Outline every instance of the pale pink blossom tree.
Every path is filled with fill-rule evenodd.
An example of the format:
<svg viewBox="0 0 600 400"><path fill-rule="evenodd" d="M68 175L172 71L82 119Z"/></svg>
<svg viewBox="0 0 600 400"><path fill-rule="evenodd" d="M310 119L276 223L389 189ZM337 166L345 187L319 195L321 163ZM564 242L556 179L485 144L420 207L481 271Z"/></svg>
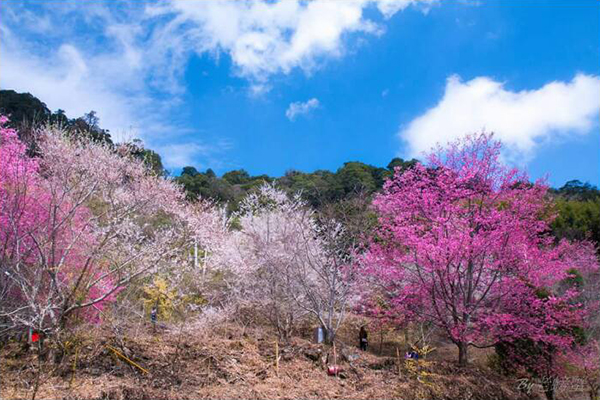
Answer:
<svg viewBox="0 0 600 400"><path fill-rule="evenodd" d="M1 248L3 301L0 310L0 317L11 325L54 329L64 326L75 313L92 321L98 318L104 304L135 279L149 273L170 269L176 271L186 257L185 249L200 241L202 247L212 240L211 230L219 225L219 214L206 204L192 206L186 203L181 188L169 180L151 173L143 163L129 154L126 147L113 147L70 135L54 127L43 128L39 133L39 159L30 159L13 131L2 127L2 227Z"/></svg>
<svg viewBox="0 0 600 400"><path fill-rule="evenodd" d="M345 316L351 296L354 279L351 264L354 250L342 247L343 227L335 221L317 221L315 213L304 201L299 194L290 197L284 192L271 185L264 185L255 193L250 194L241 202L239 214L233 216L240 228L232 232L230 250L232 255L229 263L236 266L238 298L265 309L270 320L283 338L288 337L297 321L307 314L314 316L325 330L328 341L333 341L336 333Z"/></svg>
<svg viewBox="0 0 600 400"><path fill-rule="evenodd" d="M280 337L286 339L291 334L297 323L305 313L296 301L296 295L301 291L296 281L290 279L297 251L297 242L302 230L309 229L307 215L309 210L303 209L301 201L298 197L291 199L283 192L271 186L262 186L258 192L249 194L240 204L240 211L233 217L240 228L232 231L227 251L229 258L227 262L233 269L230 285L234 293L234 302L241 308L258 308L263 311L272 326L276 328Z"/></svg>

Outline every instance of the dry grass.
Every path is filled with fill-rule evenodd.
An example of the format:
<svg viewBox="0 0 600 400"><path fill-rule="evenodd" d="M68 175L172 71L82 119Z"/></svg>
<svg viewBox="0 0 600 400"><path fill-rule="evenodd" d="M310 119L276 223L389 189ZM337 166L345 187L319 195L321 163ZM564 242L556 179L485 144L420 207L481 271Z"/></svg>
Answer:
<svg viewBox="0 0 600 400"><path fill-rule="evenodd" d="M524 398L517 390L514 380L507 380L476 364L462 370L449 358L451 348L443 348L415 369L401 360L399 375L395 350L402 342L386 340L382 356L375 345L366 354L349 345L355 335L351 324L340 334L340 343L337 348L338 362L344 370L340 377L328 376L323 366L328 353L332 359L331 348L314 344L305 338L297 337L286 343L279 343L280 356L279 371L275 368L275 336L266 329L256 328L242 330L234 324L223 324L209 332L194 334L166 330L153 335L150 330L117 341L104 331L88 332L80 342L77 363L74 371L74 349L56 366L47 362L37 399L196 399L207 398L240 399L254 398L265 399L390 399L517 399ZM32 396L31 382L35 379L36 356L32 354L19 354L19 345L14 343L2 349L1 358L1 399L26 399ZM116 356L106 345L113 346L133 361L149 371L148 375Z"/></svg>

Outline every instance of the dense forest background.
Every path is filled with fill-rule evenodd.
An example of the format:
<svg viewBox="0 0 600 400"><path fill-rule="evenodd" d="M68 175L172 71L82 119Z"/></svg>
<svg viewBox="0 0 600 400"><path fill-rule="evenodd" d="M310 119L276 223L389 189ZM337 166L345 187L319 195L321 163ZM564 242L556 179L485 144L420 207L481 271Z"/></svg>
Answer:
<svg viewBox="0 0 600 400"><path fill-rule="evenodd" d="M374 220L369 206L372 195L381 189L386 178L392 175L395 168L408 169L419 161L394 158L383 168L356 161L347 162L336 171L320 170L309 172L290 170L280 177L264 175L253 176L243 169L229 171L218 177L213 170L199 171L193 166L184 167L180 175L172 177L183 186L189 199L193 201L199 198L209 198L227 207L229 212L237 210L239 202L248 193L257 189L263 182L276 182L279 187L291 193L299 192L316 209L333 213L344 219L350 229L352 225L361 226ZM11 126L18 128L24 142L32 143L36 127L40 124L52 123L60 125L77 135L89 135L93 140L113 145L109 130L100 127L100 118L94 110L80 117L70 119L61 108L53 113L44 102L29 93L18 93L13 90L0 90L0 114L9 116ZM550 192L555 198L557 217L552 224L553 233L557 238L580 239L588 238L600 245L600 191L596 186L573 179L560 188L554 188ZM144 147L142 140L134 139L130 144L133 154L145 161L155 174L172 175L164 168L159 153ZM30 151L36 153L33 145Z"/></svg>

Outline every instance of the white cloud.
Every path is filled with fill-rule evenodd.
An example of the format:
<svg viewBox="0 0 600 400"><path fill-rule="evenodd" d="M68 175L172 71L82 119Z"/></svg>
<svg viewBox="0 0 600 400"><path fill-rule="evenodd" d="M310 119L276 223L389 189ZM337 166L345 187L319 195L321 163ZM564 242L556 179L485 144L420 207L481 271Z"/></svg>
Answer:
<svg viewBox="0 0 600 400"><path fill-rule="evenodd" d="M365 8L375 6L386 19L412 4L421 4L423 11L437 0L347 0L343 1L321 0L309 1L289 0L273 2L261 1L204 1L172 0L168 3L147 7L147 13L151 18L170 16L170 22L155 31L153 40L162 50L157 53L177 60L187 51L217 54L221 52L230 55L237 74L252 81L254 90L257 86L263 89L269 86L262 85L271 75L281 73L286 74L296 67L308 72L313 71L324 57L340 57L344 52L344 36L350 33L359 32L370 34L382 34L382 26L363 16Z"/></svg>
<svg viewBox="0 0 600 400"><path fill-rule="evenodd" d="M273 84L270 78L276 74L286 74L298 68L310 74L326 58L343 56L351 33L382 34L384 20L412 4L419 4L423 10L437 0L392 0L302 1L298 0L268 1L209 1L173 0L162 2L97 2L84 6L74 2L41 2L35 12L29 11L27 5L17 2L0 2L0 87L30 93L45 101L51 110L62 108L72 118L94 109L101 118L100 125L109 129L115 139L139 136L152 148L158 148L168 142L183 142L192 132L183 130L178 119L186 117L176 109L184 92L184 73L192 54L212 55L217 63L222 54L231 57L233 73L247 80L249 93L259 95L268 92ZM365 17L365 9L378 9L383 18L377 23ZM164 163L174 166L182 161L172 157Z"/></svg>
<svg viewBox="0 0 600 400"><path fill-rule="evenodd" d="M378 10L383 14L385 18L389 18L399 11L400 11L413 4L418 2L414 0L377 0L376 3ZM430 6L438 0L429 0L423 1L421 0L423 7L423 12L428 12Z"/></svg>
<svg viewBox="0 0 600 400"><path fill-rule="evenodd" d="M319 107L320 104L318 99L312 98L305 102L294 102L290 104L285 114L287 118L291 121L295 120L298 115L307 115L313 110Z"/></svg>
<svg viewBox="0 0 600 400"><path fill-rule="evenodd" d="M578 74L569 82L554 81L534 90L512 91L505 89L504 84L487 77L479 77L463 83L458 76L450 76L446 83L445 93L439 103L398 131L400 138L408 144L408 155L417 157L428 151L438 143L443 144L465 135L483 130L494 132L507 148L506 156L513 160L527 161L532 155L539 144L556 138L588 133L597 122L600 105L600 77Z"/></svg>
<svg viewBox="0 0 600 400"><path fill-rule="evenodd" d="M102 118L101 125L116 133L140 129L154 113L150 109L166 110L185 89L182 85L183 74L192 53L214 55L217 62L221 53L231 56L234 73L248 79L250 93L257 95L267 93L272 85L267 79L275 73L288 73L296 67L311 72L323 57L340 57L344 51L343 39L349 32L380 34L383 27L363 16L367 7L376 8L386 19L412 4L420 4L423 9L437 0L358 0L336 1L327 0L303 1L298 0L270 1L206 1L173 0L159 3L127 3L113 6L112 2L102 2L83 7L74 3L42 4L34 14L21 3L0 3L4 17L0 26L0 85L20 91L29 91L43 100L53 109L62 108L71 116L78 116L94 108ZM157 93L168 95L159 104L155 101Z"/></svg>
<svg viewBox="0 0 600 400"><path fill-rule="evenodd" d="M60 8L43 11L39 10L39 20L57 24L62 17L67 21L61 25L62 36L53 36L42 46L36 39L39 34L34 16L30 16L27 24L22 25L23 9L13 10L14 18L6 18L0 26L0 86L5 89L13 89L19 92L30 92L48 105L51 110L63 109L72 119L92 110L98 111L101 126L110 130L113 137L118 140L136 134L141 134L142 138L148 140L164 131L165 126L158 116L148 112L149 107L167 108L170 101L158 101L152 97L144 83L145 74L136 57L135 47L132 43L135 31L128 32L127 27L120 24L106 10L102 26L107 26L105 31L89 33L99 36L104 34L111 39L99 50L86 43L86 38L81 41L82 35L75 32L75 27L68 21L77 19L69 13L67 18L61 13L68 12ZM99 23L98 9L83 9L73 11L89 18L86 12L91 12ZM1 11L11 10L6 3Z"/></svg>
<svg viewBox="0 0 600 400"><path fill-rule="evenodd" d="M19 53L10 46L5 46L3 41L2 48L0 66L2 70L0 77L0 85L4 88L9 88L21 92L30 92L46 103L51 110L55 110L59 108L66 110L68 115L72 117L78 117L91 110L97 111L101 118L101 126L108 128L117 136L127 130L137 128L133 115L129 115L132 105L128 99L119 95L97 81L93 76L96 68L89 68L87 63L77 49L70 45L62 45L59 49L55 59L42 59L32 55Z"/></svg>

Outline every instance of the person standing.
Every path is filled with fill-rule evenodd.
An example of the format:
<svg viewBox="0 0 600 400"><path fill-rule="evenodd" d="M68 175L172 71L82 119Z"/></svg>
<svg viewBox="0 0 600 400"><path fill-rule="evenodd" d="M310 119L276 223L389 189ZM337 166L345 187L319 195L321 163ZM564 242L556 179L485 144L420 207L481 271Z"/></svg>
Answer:
<svg viewBox="0 0 600 400"><path fill-rule="evenodd" d="M151 322L153 326L153 331L156 332L157 313L157 306L154 306L151 311L150 316Z"/></svg>
<svg viewBox="0 0 600 400"><path fill-rule="evenodd" d="M359 347L362 351L366 351L368 346L368 334L364 326L362 326L359 333Z"/></svg>

